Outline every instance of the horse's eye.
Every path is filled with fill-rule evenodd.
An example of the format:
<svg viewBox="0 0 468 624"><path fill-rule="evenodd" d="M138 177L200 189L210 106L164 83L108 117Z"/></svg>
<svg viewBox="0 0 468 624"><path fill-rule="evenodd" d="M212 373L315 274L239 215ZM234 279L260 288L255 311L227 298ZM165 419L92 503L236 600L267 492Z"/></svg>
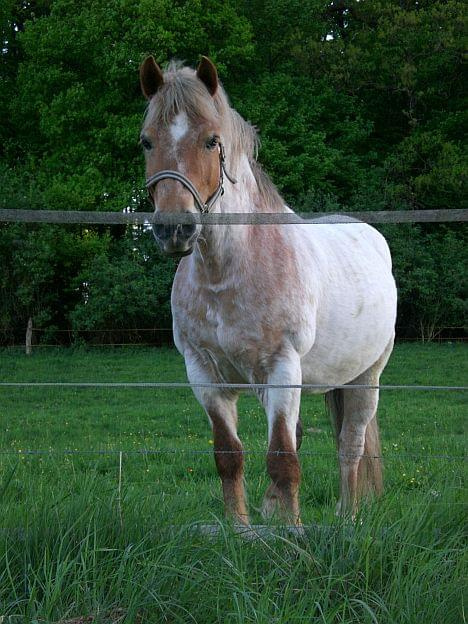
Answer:
<svg viewBox="0 0 468 624"><path fill-rule="evenodd" d="M219 137L215 135L215 136L210 137L206 142L205 145L208 150L214 150L218 144L219 140Z"/></svg>
<svg viewBox="0 0 468 624"><path fill-rule="evenodd" d="M149 140L149 139L145 137L141 137L141 141L140 139L141 144L145 150L151 150L152 148L152 144Z"/></svg>

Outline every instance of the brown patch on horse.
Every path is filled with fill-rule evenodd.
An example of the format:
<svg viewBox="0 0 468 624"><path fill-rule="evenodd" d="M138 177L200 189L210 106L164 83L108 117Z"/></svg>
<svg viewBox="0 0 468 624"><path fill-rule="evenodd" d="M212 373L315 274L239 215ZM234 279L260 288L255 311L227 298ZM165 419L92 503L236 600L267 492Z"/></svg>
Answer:
<svg viewBox="0 0 468 624"><path fill-rule="evenodd" d="M273 484L269 489L270 493L273 491L277 495L281 510L286 517L295 524L300 524L298 493L301 473L297 454L292 443L290 434L287 428L284 416L279 415L273 425L272 433L267 458L267 469Z"/></svg>
<svg viewBox="0 0 468 624"><path fill-rule="evenodd" d="M269 255L276 260L273 274L268 274L268 283L264 285L264 291L268 291L272 303L273 303L278 291L286 289L286 292L293 290L291 286L298 277L297 257L294 250L287 242L285 228L275 225L263 226L261 225L251 226L249 233L249 248L253 250L252 262L256 265L260 265L266 262L265 253L265 249L268 249Z"/></svg>
<svg viewBox="0 0 468 624"><path fill-rule="evenodd" d="M244 457L242 444L231 432L223 417L218 415L217 413L209 412L213 427L214 455L218 473L222 481L223 492L226 514L233 517L234 520L243 524L249 524L248 514L245 502L245 496L243 482Z"/></svg>

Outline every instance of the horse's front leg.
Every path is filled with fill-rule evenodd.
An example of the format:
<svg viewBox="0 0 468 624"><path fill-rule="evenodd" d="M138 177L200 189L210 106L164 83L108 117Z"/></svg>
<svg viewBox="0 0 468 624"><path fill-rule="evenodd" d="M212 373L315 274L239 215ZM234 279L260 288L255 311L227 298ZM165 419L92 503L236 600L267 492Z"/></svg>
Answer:
<svg viewBox="0 0 468 624"><path fill-rule="evenodd" d="M299 493L300 475L300 466L297 453L300 429L299 415L300 401L300 389L280 388L266 390L261 397L267 413L268 421L269 443L267 457L267 470L272 482L265 495L262 508L262 516L268 520L277 510L283 521L292 525L300 525ZM268 383L301 385L301 372L299 356L293 352L276 361L274 369L268 376Z"/></svg>
<svg viewBox="0 0 468 624"><path fill-rule="evenodd" d="M207 413L213 432L214 456L218 473L221 478L226 517L230 518L237 524L249 525L249 520L245 497L243 476L244 464L244 454L242 444L237 434L237 394L227 393L215 388L194 388L195 395ZM185 354L188 377L191 383L215 383L219 381L216 376L210 374L209 366L201 361L196 356L188 358Z"/></svg>
<svg viewBox="0 0 468 624"><path fill-rule="evenodd" d="M237 435L237 397L235 401L217 397L215 401L209 401L205 408L212 425L215 461L222 485L226 516L232 518L234 522L249 525L249 521L245 498L243 478L244 462L243 447Z"/></svg>

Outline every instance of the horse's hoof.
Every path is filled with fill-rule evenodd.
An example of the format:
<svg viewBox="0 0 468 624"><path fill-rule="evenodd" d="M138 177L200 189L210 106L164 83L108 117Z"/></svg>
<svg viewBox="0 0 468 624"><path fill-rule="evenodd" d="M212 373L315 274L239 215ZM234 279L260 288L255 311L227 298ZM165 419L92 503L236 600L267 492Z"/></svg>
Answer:
<svg viewBox="0 0 468 624"><path fill-rule="evenodd" d="M279 504L277 497L265 497L262 504L261 513L262 518L267 521L271 520L278 510Z"/></svg>
<svg viewBox="0 0 468 624"><path fill-rule="evenodd" d="M257 531L249 525L242 524L234 525L234 533L238 536L247 541L251 541L257 539L259 536Z"/></svg>
<svg viewBox="0 0 468 624"><path fill-rule="evenodd" d="M340 506L336 508L335 515L336 517L341 519L343 522L348 523L354 525L362 525L363 523L362 517L358 519L358 515L356 511L353 511L349 509L345 508L339 504Z"/></svg>
<svg viewBox="0 0 468 624"><path fill-rule="evenodd" d="M302 538L306 537L306 533L304 528L302 524L300 523L298 524L292 525L287 527L287 533L292 536Z"/></svg>

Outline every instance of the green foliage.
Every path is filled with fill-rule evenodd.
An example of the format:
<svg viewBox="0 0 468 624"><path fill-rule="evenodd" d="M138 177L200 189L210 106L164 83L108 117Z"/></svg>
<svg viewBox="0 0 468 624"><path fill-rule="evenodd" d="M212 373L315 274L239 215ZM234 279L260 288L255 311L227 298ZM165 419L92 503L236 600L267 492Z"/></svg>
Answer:
<svg viewBox="0 0 468 624"><path fill-rule="evenodd" d="M335 32L335 38L325 52L327 70L333 83L338 89L354 95L362 102L364 117L372 121L374 130L368 145L384 163L380 183L390 208L394 201L404 200L409 207L428 208L458 207L463 197L462 189L466 182L466 158L463 162L461 125L466 121L464 98L462 63L464 46L463 33L465 25L464 3L458 1L417 3L392 0L378 0L374 2L350 2L345 26Z"/></svg>
<svg viewBox="0 0 468 624"><path fill-rule="evenodd" d="M430 340L437 336L439 327L454 327L459 326L458 335L462 334L462 326L467 314L466 249L468 241L466 236L452 228L441 226L436 231L427 231L419 227L400 226L397 232L388 227L384 232L390 245L394 261L394 271L400 294L400 300L398 324L404 329L400 334L418 335L423 340Z"/></svg>
<svg viewBox="0 0 468 624"><path fill-rule="evenodd" d="M466 208L468 195L466 159L463 146L446 138L444 128L435 130L423 130L415 132L403 140L391 155L386 158L384 166L388 181L387 186L388 191L395 201L405 201L414 208Z"/></svg>
<svg viewBox="0 0 468 624"><path fill-rule="evenodd" d="M73 287L73 278L87 259L93 257L108 246L109 242L108 236L99 237L95 232L85 231L78 235L72 228L49 226L16 224L3 227L0 231L0 256L3 264L0 276L0 286L2 294L0 301L0 331L3 335L3 340L11 339L18 328L25 328L29 317L33 318L36 327L47 327L49 337L55 328L65 326L68 321L68 315L78 300L77 291Z"/></svg>
<svg viewBox="0 0 468 624"><path fill-rule="evenodd" d="M196 60L201 51L212 53L221 66L235 58L240 60L251 53L248 24L236 15L229 3L222 6L215 2L190 1L177 8L168 0L156 2L133 0L99 3L89 0L81 3L77 12L75 3L65 0L54 0L48 15L27 22L20 38L25 58L19 65L15 93L9 103L9 113L14 120L15 140L24 155L24 167L33 175L35 186L44 191L47 207L78 210L121 210L125 205L138 206L141 200L134 193L141 185L143 171L138 145L143 103L138 86L138 66L146 51L153 51L161 62L174 56ZM211 16L208 20L201 19L205 11ZM210 41L210 49L206 50L206 41Z"/></svg>
<svg viewBox="0 0 468 624"><path fill-rule="evenodd" d="M80 292L80 300L69 316L72 329L76 331L112 328L117 334L119 329L142 329L155 327L166 328L171 327L170 294L174 269L173 261L169 259L161 259L156 256L154 242L146 240L141 236L137 238L138 248L131 238L121 242L112 249L110 254L104 253L91 257L77 276L75 280L76 289ZM106 338L111 339L113 334L108 334ZM146 246L147 253L141 253Z"/></svg>
<svg viewBox="0 0 468 624"><path fill-rule="evenodd" d="M467 173L464 133L466 122L462 65L466 19L462 0L409 1L391 0L228 0L222 3L211 0L84 0L78 5L70 0L6 0L0 8L0 26L3 45L0 64L0 207L82 210L141 210L144 206L143 165L137 141L144 107L138 84L138 65L146 54L153 53L160 64L177 57L193 65L202 53L212 57L236 109L261 129L260 159L288 201L298 211L452 208L465 206ZM23 328L28 315L34 314L34 325L80 327L110 323L121 326L124 307L132 308L132 324L147 326L149 310L159 310L152 325L167 324L167 302L150 293L149 280L154 279L158 293L167 293L172 268L153 253L154 275L143 260L145 244L135 232L128 234L134 244L121 246L122 229L68 229L63 235L46 233L48 228L24 228L22 246L10 242L20 230L0 227L0 261L5 268L0 306L2 327ZM400 290L400 317L405 325L426 335L431 322L462 325L459 282L465 258L461 228L448 231L437 226L397 228L389 233ZM89 276L93 277L92 296L85 306L82 293ZM140 298L125 292L128 282L139 284ZM105 299L119 283L119 303ZM88 237L99 241L94 252ZM57 264L67 257L67 268ZM133 253L142 244L141 254Z"/></svg>
<svg viewBox="0 0 468 624"><path fill-rule="evenodd" d="M303 76L295 77L289 73L277 72L272 75L266 73L248 86L239 102L239 110L254 121L259 123L262 142L261 160L287 198L295 206L298 197L310 191L336 192L343 200L362 184L362 157L359 155L372 127L360 115L354 98L338 93L323 81L313 81Z"/></svg>

